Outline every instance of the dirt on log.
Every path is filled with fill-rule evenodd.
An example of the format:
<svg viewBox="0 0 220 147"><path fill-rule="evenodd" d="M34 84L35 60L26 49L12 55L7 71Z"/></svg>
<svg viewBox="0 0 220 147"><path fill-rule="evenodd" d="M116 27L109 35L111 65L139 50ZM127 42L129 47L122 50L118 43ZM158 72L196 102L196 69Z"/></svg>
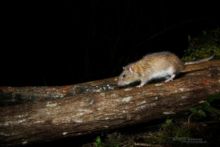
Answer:
<svg viewBox="0 0 220 147"><path fill-rule="evenodd" d="M108 129L113 129L142 122L146 122L166 116L175 114L181 111L187 110L191 107L204 102L209 95L220 93L220 60L215 60L204 63L187 66L187 69L192 71L181 75L173 81L166 83L160 82L148 84L141 88L131 87L118 88L116 85L117 78L108 79L73 85L49 87L0 87L0 144L4 146L24 145L39 142L51 141L57 139L74 136L78 136Z"/></svg>

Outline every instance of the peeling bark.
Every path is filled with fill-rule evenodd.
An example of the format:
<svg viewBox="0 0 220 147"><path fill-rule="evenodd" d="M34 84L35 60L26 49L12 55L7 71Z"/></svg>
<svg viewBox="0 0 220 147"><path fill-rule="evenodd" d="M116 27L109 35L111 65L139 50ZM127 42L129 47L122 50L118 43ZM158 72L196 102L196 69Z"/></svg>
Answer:
<svg viewBox="0 0 220 147"><path fill-rule="evenodd" d="M48 141L71 136L77 136L103 130L118 128L123 126L135 124L149 121L186 110L193 106L200 104L211 94L216 94L220 92L220 61L216 60L209 62L187 66L188 70L193 71L182 75L171 82L165 83L152 83L140 88L132 87L118 88L116 85L116 78L108 79L73 85L52 87L0 87L0 144L6 146Z"/></svg>

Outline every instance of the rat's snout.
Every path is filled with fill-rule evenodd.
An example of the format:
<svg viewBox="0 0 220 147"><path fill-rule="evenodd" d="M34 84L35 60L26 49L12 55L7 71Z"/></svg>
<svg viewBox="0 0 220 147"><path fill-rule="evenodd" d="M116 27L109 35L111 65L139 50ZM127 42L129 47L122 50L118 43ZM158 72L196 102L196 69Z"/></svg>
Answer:
<svg viewBox="0 0 220 147"><path fill-rule="evenodd" d="M119 86L124 86L126 83L120 78L119 77L117 84Z"/></svg>
<svg viewBox="0 0 220 147"><path fill-rule="evenodd" d="M123 84L121 80L119 78L117 84L118 86L122 86Z"/></svg>

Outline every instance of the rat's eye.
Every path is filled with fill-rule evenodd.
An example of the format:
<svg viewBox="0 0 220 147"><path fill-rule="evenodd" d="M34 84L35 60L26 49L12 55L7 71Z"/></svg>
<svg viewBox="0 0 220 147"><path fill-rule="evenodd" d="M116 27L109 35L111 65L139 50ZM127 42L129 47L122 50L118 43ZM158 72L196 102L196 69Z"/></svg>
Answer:
<svg viewBox="0 0 220 147"><path fill-rule="evenodd" d="M124 74L121 76L124 78L127 76Z"/></svg>

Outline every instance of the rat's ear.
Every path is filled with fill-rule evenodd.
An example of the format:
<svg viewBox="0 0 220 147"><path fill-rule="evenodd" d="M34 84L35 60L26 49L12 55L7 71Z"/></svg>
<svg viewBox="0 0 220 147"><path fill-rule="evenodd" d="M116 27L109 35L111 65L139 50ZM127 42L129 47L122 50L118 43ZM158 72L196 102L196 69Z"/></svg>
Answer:
<svg viewBox="0 0 220 147"><path fill-rule="evenodd" d="M129 69L129 70L132 74L133 71L132 66L130 66Z"/></svg>

